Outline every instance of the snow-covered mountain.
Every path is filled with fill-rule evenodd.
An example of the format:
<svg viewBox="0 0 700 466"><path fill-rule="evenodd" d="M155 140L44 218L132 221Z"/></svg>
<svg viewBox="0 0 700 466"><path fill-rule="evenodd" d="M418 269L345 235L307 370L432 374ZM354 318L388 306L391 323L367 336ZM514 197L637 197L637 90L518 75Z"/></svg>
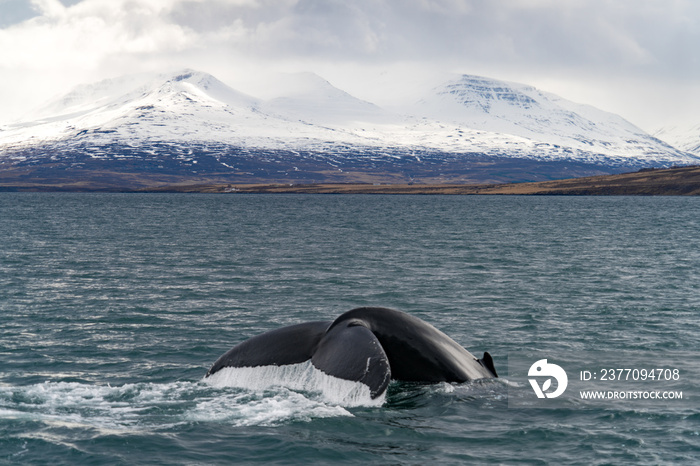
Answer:
<svg viewBox="0 0 700 466"><path fill-rule="evenodd" d="M500 181L483 173L483 167L509 165L516 174L506 179L537 179L619 171L636 167L681 165L700 162L700 157L685 153L651 136L617 116L570 102L528 86L473 76L462 76L432 89L397 113L354 97L309 72L290 76L282 85L282 95L266 101L238 92L206 73L188 70L156 77L130 76L80 87L48 105L35 118L0 129L0 168L49 166L81 170L142 171L154 175L160 173L210 175L235 180L305 179L314 181L355 179L348 174L384 175L388 179L474 180ZM482 176L471 176L478 167Z"/></svg>
<svg viewBox="0 0 700 466"><path fill-rule="evenodd" d="M438 87L418 102L414 112L464 128L475 129L524 139L516 145L529 154L521 156L553 160L571 157L596 163L616 164L652 162L663 166L672 163L684 164L689 160L687 155L650 135L617 115L602 111L592 106L578 104L523 84L512 83L476 76L464 75Z"/></svg>
<svg viewBox="0 0 700 466"><path fill-rule="evenodd" d="M171 75L162 75L145 81L130 77L104 81L94 85L82 86L44 108L35 120L18 123L0 133L0 143L7 149L59 143L64 144L88 143L94 145L118 142L133 146L154 142L184 144L227 144L245 148L288 149L308 148L331 144L362 144L373 140L353 133L365 123L389 122L393 117L376 106L353 97L314 75L304 76L306 83L287 96L264 102L230 88L209 74L187 70Z"/></svg>
<svg viewBox="0 0 700 466"><path fill-rule="evenodd" d="M396 120L396 116L371 103L357 98L335 87L314 73L308 73L285 74L282 88L277 90L283 96L270 99L263 104L263 110L271 114L277 115L284 119L297 118L303 121L323 126L344 127L352 128L356 125L379 124L390 124Z"/></svg>
<svg viewBox="0 0 700 466"><path fill-rule="evenodd" d="M127 139L134 145L151 141L170 142L191 142L208 141L223 138L234 141L241 130L245 129L246 138L260 135L250 133L250 129L257 129L256 133L267 133L265 117L256 110L260 104L255 98L235 91L208 74L187 70L170 76L161 76L143 81L129 77L104 81L94 85L80 86L66 96L48 105L36 120L18 124L13 128L0 135L0 142L21 146L56 143L72 143L87 141L95 144Z"/></svg>
<svg viewBox="0 0 700 466"><path fill-rule="evenodd" d="M700 156L700 123L695 124L668 126L660 129L654 132L654 136L684 151L695 155Z"/></svg>

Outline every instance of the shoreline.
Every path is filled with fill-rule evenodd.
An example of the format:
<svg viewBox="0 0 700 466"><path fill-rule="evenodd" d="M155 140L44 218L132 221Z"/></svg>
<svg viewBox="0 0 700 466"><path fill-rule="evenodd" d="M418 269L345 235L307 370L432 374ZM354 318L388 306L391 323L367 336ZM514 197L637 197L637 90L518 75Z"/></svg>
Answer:
<svg viewBox="0 0 700 466"><path fill-rule="evenodd" d="M67 181L31 179L18 183L0 179L0 192L111 192L134 193L205 193L228 194L388 194L451 195L685 195L700 195L700 166L687 166L664 169L644 169L636 172L612 175L604 175L547 181L497 184L415 183L411 184L353 183L232 183L203 178L185 182L180 179L150 179L127 173L104 173L104 182L89 182L78 179ZM142 185L137 188L128 188L117 180L128 180Z"/></svg>
<svg viewBox="0 0 700 466"><path fill-rule="evenodd" d="M263 183L249 184L182 184L137 190L141 192L210 193L252 194L389 194L452 195L700 195L700 166L690 166L666 169L648 169L630 173L538 182L501 184L417 184L324 183L302 184Z"/></svg>

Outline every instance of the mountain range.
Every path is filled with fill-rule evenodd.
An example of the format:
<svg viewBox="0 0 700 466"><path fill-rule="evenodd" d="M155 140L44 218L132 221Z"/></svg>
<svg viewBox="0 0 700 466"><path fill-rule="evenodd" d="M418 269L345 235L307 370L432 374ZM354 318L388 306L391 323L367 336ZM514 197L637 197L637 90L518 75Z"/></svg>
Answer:
<svg viewBox="0 0 700 466"><path fill-rule="evenodd" d="M577 104L526 85L467 75L453 77L389 110L355 97L311 73L287 75L280 96L264 100L236 91L209 74L192 70L154 76L127 76L78 87L25 120L0 128L0 186L60 186L81 184L87 189L124 189L201 180L237 183L252 182L491 182L534 181L623 172L635 169L700 164L697 148L674 147L645 132L620 117L589 106Z"/></svg>

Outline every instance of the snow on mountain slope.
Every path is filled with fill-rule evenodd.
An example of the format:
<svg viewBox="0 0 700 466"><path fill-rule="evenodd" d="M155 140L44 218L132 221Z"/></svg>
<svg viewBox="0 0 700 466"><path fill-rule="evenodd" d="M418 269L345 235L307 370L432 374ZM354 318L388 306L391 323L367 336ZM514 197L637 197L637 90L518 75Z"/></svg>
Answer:
<svg viewBox="0 0 700 466"><path fill-rule="evenodd" d="M398 117L369 102L361 100L333 86L327 81L312 73L297 73L285 76L281 92L281 96L270 99L262 106L265 111L287 118L295 118L316 124L336 126L358 127L371 123L383 124L390 123L395 123Z"/></svg>
<svg viewBox="0 0 700 466"><path fill-rule="evenodd" d="M621 162L627 159L644 159L684 163L690 157L667 144L651 136L622 118L587 105L577 104L526 85L501 81L477 76L464 75L434 89L414 106L413 113L465 128L474 129L522 138L533 143L533 155L543 150L547 152L557 147L563 147L583 158L598 159L602 157Z"/></svg>
<svg viewBox="0 0 700 466"><path fill-rule="evenodd" d="M654 132L654 136L684 151L700 156L700 123L695 124L681 125L664 127Z"/></svg>
<svg viewBox="0 0 700 466"><path fill-rule="evenodd" d="M43 116L37 120L17 125L5 134L0 134L0 142L23 144L63 140L97 134L108 135L102 137L135 137L139 139L149 139L178 140L193 136L197 137L212 138L219 124L241 118L260 118L255 111L258 102L253 98L237 92L207 74L187 70L168 76L160 76L145 81L128 77L105 81L92 85L79 87L64 98L51 104L41 112Z"/></svg>
<svg viewBox="0 0 700 466"><path fill-rule="evenodd" d="M372 104L354 98L318 78L308 80L307 87L288 96L265 103L232 89L206 73L185 70L171 75L162 75L152 79L120 78L78 88L63 98L47 106L36 120L17 124L0 133L0 144L11 147L29 146L54 142L70 143L89 138L92 144L103 144L112 141L128 141L131 145L141 142L218 143L261 148L295 148L340 143L363 144L377 142L354 134L362 124L355 124L356 120L380 121L388 118L382 110Z"/></svg>
<svg viewBox="0 0 700 466"><path fill-rule="evenodd" d="M37 164L42 153L77 152L95 158L125 157L121 148L136 148L150 154L167 146L190 154L194 145L204 152L217 153L224 146L249 151L310 151L334 167L368 152L373 160L390 160L417 153L443 154L447 160L467 154L544 161L572 161L612 166L662 166L697 163L700 158L682 152L654 138L617 116L586 106L576 104L528 86L466 75L439 86L410 108L409 114L393 113L350 95L310 72L285 77L277 97L264 101L238 92L208 74L191 70L154 77L126 77L81 87L51 104L34 120L14 125L0 132L0 152L25 162L30 151Z"/></svg>

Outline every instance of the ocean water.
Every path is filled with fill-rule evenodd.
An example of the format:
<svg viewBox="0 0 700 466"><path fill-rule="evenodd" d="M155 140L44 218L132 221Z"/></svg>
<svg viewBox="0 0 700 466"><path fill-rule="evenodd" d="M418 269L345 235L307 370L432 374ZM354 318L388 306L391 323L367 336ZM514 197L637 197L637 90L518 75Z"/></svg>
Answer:
<svg viewBox="0 0 700 466"><path fill-rule="evenodd" d="M700 358L700 198L651 197L476 197L440 196L92 194L0 193L0 464L298 464L335 462L349 464L697 464L700 459L700 383L696 377ZM232 383L203 380L208 367L234 344L264 331L299 322L331 319L357 306L387 306L408 312L433 324L476 355L490 351L501 378L458 384L391 384L385 398L374 404L357 392L349 400L307 368L273 375L251 371ZM683 398L664 404L615 400L589 404L569 398L547 406L513 403L533 394L530 387L509 373L509 362L539 353L617 368L630 362L630 354L658 368L679 368ZM669 379L655 386L669 389Z"/></svg>

